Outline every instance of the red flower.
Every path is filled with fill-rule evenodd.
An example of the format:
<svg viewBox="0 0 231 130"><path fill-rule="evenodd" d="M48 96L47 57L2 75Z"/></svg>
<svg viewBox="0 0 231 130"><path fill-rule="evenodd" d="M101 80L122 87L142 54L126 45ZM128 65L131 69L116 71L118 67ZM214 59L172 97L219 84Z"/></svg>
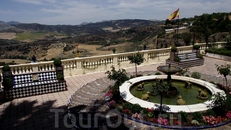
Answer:
<svg viewBox="0 0 231 130"><path fill-rule="evenodd" d="M130 112L130 110L128 109L124 109L121 111L125 114L129 114Z"/></svg>
<svg viewBox="0 0 231 130"><path fill-rule="evenodd" d="M146 108L148 112L154 112L154 108L153 107L151 108Z"/></svg>
<svg viewBox="0 0 231 130"><path fill-rule="evenodd" d="M149 118L149 121L153 123L155 122L155 118Z"/></svg>

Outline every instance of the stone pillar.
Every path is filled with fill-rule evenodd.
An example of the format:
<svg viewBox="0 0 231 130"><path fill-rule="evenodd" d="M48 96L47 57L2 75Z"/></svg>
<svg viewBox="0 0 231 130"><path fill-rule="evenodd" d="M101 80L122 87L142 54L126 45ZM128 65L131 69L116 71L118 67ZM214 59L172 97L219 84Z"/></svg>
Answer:
<svg viewBox="0 0 231 130"><path fill-rule="evenodd" d="M173 61L175 60L175 56L178 55L178 52L170 52L170 60Z"/></svg>
<svg viewBox="0 0 231 130"><path fill-rule="evenodd" d="M39 80L38 77L38 67L36 62L32 62L31 65L32 63L32 74L33 72L32 77L32 81L35 82Z"/></svg>
<svg viewBox="0 0 231 130"><path fill-rule="evenodd" d="M114 66L118 65L118 57L117 56L113 56L113 65L116 65Z"/></svg>
<svg viewBox="0 0 231 130"><path fill-rule="evenodd" d="M147 63L148 61L148 53L144 53L144 57L146 61Z"/></svg>

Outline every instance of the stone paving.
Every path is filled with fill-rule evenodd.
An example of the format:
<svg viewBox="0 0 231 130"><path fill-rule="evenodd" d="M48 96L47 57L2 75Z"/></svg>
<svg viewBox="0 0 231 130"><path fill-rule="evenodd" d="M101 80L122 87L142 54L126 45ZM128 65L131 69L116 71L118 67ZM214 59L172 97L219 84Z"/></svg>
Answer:
<svg viewBox="0 0 231 130"><path fill-rule="evenodd" d="M0 130L6 130L39 129L37 130L45 129L49 130L54 129L74 129L70 122L67 119L67 114L68 102L71 97L71 95L75 94L77 95L76 99L78 99L84 103L90 103L90 101L99 100L103 100L103 96L106 89L109 85L113 84L113 82L107 79L105 74L106 73L102 72L100 73L86 74L78 76L65 77L68 86L68 90L66 91L59 92L40 95L22 98L15 99L10 101L0 101ZM202 78L212 80L211 76L215 79L220 79L221 75L218 75L217 70L216 72L215 64L223 64L227 62L231 63L230 61L226 61L205 57L205 63L203 66L193 67L188 70L193 71L199 72L203 74ZM125 123L133 128L138 129L143 129L147 130L152 129L164 129L143 125L142 124L125 119ZM138 69L139 72L149 73L153 73L160 64L154 64L150 65L144 66L139 66ZM231 129L230 123L226 125L218 127L212 129L227 129ZM135 68L126 68L127 73L134 72ZM108 108L102 102L102 106L99 110L103 111ZM80 102L73 102L72 107ZM230 80L230 76L228 76L229 82ZM102 85L104 87L98 87Z"/></svg>

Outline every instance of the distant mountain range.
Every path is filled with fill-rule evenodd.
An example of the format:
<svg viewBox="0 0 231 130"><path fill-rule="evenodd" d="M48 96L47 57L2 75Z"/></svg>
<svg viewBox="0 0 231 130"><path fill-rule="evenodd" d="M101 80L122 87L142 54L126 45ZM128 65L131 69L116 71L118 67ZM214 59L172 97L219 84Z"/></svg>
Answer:
<svg viewBox="0 0 231 130"><path fill-rule="evenodd" d="M131 19L123 19L121 20L115 20L105 21L93 23L87 23L85 22L79 25L46 25L35 23L20 23L16 21L5 22L1 21L0 22L0 30L1 32L8 31L14 31L14 29L28 30L35 31L40 31L55 32L64 33L70 36L92 35L95 34L101 34L105 33L109 31L127 29L138 27L147 26L155 24L162 24L165 22L163 21L151 20Z"/></svg>

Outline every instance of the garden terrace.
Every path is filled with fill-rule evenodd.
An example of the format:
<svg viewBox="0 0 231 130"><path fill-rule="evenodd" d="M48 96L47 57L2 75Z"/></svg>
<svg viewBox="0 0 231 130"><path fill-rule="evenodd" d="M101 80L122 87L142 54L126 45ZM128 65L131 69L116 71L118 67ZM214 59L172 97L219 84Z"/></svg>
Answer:
<svg viewBox="0 0 231 130"><path fill-rule="evenodd" d="M81 99L84 98L89 98L88 94L77 91L86 87L99 90L104 90L99 92L106 92L99 84L103 84L109 86L113 84L105 75L105 70L110 69L111 64L108 64L108 66L103 66L102 69L97 68L93 69L82 68L81 64L84 59L91 61L97 57L91 58L86 58L78 58L62 60L64 62L65 74L65 78L68 89L67 91L62 91L58 92L32 96L28 97L18 98L8 101L0 101L0 123L1 121L0 130L19 129L62 129L73 128L74 126L69 124L69 121L66 121L67 116L66 115L67 103L71 102L70 97L75 93L81 93L82 95L77 98L79 104L84 104ZM223 84L224 80L222 76L218 75L215 67L215 63L222 64L229 63L231 62L205 57L204 65L190 68L190 71L194 71L199 72L203 74L201 78L210 81L215 81ZM161 55L156 58L156 54L159 50L152 51L154 50L141 51L145 53L150 53L151 57L155 58L156 62L149 60L144 63L138 67L139 74L147 75L151 74L155 74L157 66L162 65L169 56L169 48L165 48L166 55ZM34 64L27 64L17 65L11 66L11 69L16 70L15 74L20 73L25 73L32 70L31 68L40 66L41 69L37 71L48 70L54 70L52 66L52 61L48 62L41 62ZM140 123L126 118L124 118L124 124L129 127L139 129L159 129L158 126L152 126L145 124ZM130 72L134 72L134 68L128 62L124 63L120 65L121 68L125 68L128 73L131 74ZM225 125L219 126L210 126L215 128L210 129L231 129L229 124ZM187 49L177 49L180 51L191 51L192 47L187 47ZM113 54L114 57L122 56L122 54ZM105 105L99 110L104 110L108 107ZM101 99L102 99L105 94L101 93ZM103 57L105 56L99 56L98 59ZM119 64L115 64L116 65L119 69ZM57 121L57 113L59 116ZM68 125L70 126L65 125L65 121ZM228 81L230 82L230 76ZM95 91L95 95L98 91ZM166 128L160 128L164 130ZM126 56L123 57L126 59ZM55 123L58 121L58 124ZM217 43L220 45L221 43ZM75 104L69 108L74 106Z"/></svg>

